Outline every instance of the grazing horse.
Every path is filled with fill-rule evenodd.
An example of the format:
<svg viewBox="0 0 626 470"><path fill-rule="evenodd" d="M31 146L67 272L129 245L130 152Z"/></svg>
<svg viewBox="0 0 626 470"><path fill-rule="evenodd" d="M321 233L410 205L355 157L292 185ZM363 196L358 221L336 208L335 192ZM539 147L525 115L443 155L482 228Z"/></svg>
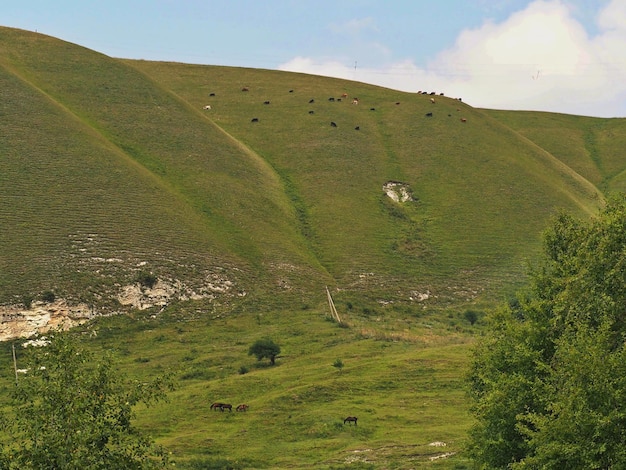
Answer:
<svg viewBox="0 0 626 470"><path fill-rule="evenodd" d="M357 417L354 417L350 416L344 419L344 424L352 422L354 422L355 426L357 425Z"/></svg>
<svg viewBox="0 0 626 470"><path fill-rule="evenodd" d="M244 412L248 410L249 406L250 405L245 404L241 404L236 407L236 411L240 412Z"/></svg>
<svg viewBox="0 0 626 470"><path fill-rule="evenodd" d="M220 406L222 412L225 410L223 409L228 409L231 413L232 411L232 405L230 404L221 403Z"/></svg>
<svg viewBox="0 0 626 470"><path fill-rule="evenodd" d="M223 405L222 403L216 402L214 403L212 403L210 407L211 410L215 410L220 409Z"/></svg>

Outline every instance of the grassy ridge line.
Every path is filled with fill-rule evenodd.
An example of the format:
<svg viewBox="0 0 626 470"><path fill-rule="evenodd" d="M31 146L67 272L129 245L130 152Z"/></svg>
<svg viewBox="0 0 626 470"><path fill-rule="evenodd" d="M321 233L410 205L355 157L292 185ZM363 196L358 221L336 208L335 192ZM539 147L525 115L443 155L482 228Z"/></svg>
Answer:
<svg viewBox="0 0 626 470"><path fill-rule="evenodd" d="M589 215L594 215L597 213L598 203L604 199L601 190L589 180L569 166L563 161L557 158L551 153L536 143L532 140L498 121L495 122L504 130L515 133L518 137L529 145L537 149L541 157L537 161L535 174L548 184L554 187L556 191L561 192L564 194L583 211ZM550 177L545 173L545 169L546 163L556 174L561 176L561 183L557 184L558 178ZM563 180L573 182L570 184L563 184ZM487 115L487 120L492 118Z"/></svg>
<svg viewBox="0 0 626 470"><path fill-rule="evenodd" d="M623 191L626 187L623 183L623 159L622 150L626 144L626 127L624 119L610 119L575 116L553 113L516 112L506 111L484 110L500 121L529 138L564 162L604 191Z"/></svg>
<svg viewBox="0 0 626 470"><path fill-rule="evenodd" d="M155 261L155 245L166 239L168 243L156 249L163 256L184 259L200 246L208 248L205 234L194 228L201 222L196 213L192 213L152 175L113 146L56 100L3 67L0 72L4 94L5 118L1 180L3 189L2 218L9 230L3 230L2 283L5 296L13 293L36 294L41 287L35 289L36 277L48 280L43 288L56 288L65 291L80 277L75 270L88 271L89 258L122 258L131 265L124 266L127 271L137 260ZM164 224L162 219L164 214L169 222ZM89 246L85 244L87 239L93 239ZM179 236L182 227L186 236Z"/></svg>
<svg viewBox="0 0 626 470"><path fill-rule="evenodd" d="M24 51L13 60L50 95L68 107L128 155L170 184L180 194L184 194L188 204L204 221L202 225L206 235L228 245L225 251L260 267L270 259L277 264L302 265L302 257L309 260L303 264L315 265L315 261L295 235L296 223L279 188L272 184L267 172L252 162L252 157L211 128L204 117L189 114L186 104L176 100L169 92L154 87L137 71L98 54L73 50L74 56L66 58L72 66L52 74L56 66L51 62L47 68L42 65L57 56L60 41L37 37L35 58ZM145 101L146 97L153 103L157 100L156 109ZM53 50L41 57L42 52L51 46ZM202 256L202 247L198 246L198 255ZM255 275L263 274L256 269ZM90 96L88 101L81 96Z"/></svg>

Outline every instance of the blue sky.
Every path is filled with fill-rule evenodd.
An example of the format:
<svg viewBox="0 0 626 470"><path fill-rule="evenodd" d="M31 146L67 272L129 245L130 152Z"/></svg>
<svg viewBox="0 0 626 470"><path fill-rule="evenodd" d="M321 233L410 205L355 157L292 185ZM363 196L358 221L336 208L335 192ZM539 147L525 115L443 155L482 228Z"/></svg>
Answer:
<svg viewBox="0 0 626 470"><path fill-rule="evenodd" d="M0 6L1 25L41 32L116 57L287 70L346 78L412 92L420 90L444 92L477 107L541 110L604 117L626 117L626 0L210 0L4 0Z"/></svg>

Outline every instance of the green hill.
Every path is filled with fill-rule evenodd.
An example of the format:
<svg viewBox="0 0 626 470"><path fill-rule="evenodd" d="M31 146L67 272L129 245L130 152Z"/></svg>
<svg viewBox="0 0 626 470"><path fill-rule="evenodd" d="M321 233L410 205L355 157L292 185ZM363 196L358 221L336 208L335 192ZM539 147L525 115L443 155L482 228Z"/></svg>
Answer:
<svg viewBox="0 0 626 470"><path fill-rule="evenodd" d="M27 303L49 290L70 302L86 302L100 313L128 310L129 316L101 317L76 330L88 347L113 352L125 376L139 378L173 370L179 385L168 403L138 411L138 424L171 450L179 468L365 468L465 468L464 435L471 423L462 384L474 336L481 333L483 312L511 294L525 279L526 264L538 254L542 232L559 209L584 218L595 213L607 193L626 188L626 165L619 152L626 134L626 121L544 113L482 110L453 98L401 92L346 80L265 70L115 59L44 35L0 27L0 305ZM127 285L136 284L147 274L187 289L181 301L141 311L121 306L118 296ZM246 355L250 343L265 336L278 340L283 351L276 367L265 367ZM5 403L14 386L10 346L3 342L0 361L0 403ZM330 286L347 328L326 320L325 284ZM224 400L251 404L249 413L210 412L209 403ZM343 417L359 415L358 427L343 426ZM338 357L346 364L340 372L331 366ZM18 364L29 353L18 348Z"/></svg>
<svg viewBox="0 0 626 470"><path fill-rule="evenodd" d="M542 114L505 113L475 109L453 98L405 93L343 80L274 71L112 59L92 51L38 34L3 27L0 31L3 137L0 216L9 230L2 230L0 289L4 303L52 288L71 298L110 291L116 279L131 279L139 264L159 276L192 281L200 273L222 272L247 292L318 291L324 283L355 291L377 292L374 296L407 300L412 291L427 291L451 301L471 301L476 295L451 295L448 285L458 285L457 291L491 296L519 281L524 261L537 250L539 235L551 215L560 208L579 214L593 213L601 202L601 189L619 188L623 169L609 136L624 133L624 122ZM382 186L391 181L404 183L413 200L397 203L385 195ZM537 136L551 122L556 131ZM563 134L568 128L578 139Z"/></svg>

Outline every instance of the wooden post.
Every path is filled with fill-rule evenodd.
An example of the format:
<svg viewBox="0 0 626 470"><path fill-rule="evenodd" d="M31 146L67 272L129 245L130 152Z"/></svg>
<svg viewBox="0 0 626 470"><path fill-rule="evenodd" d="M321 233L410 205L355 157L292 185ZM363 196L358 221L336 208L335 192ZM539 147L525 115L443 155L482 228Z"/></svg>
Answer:
<svg viewBox="0 0 626 470"><path fill-rule="evenodd" d="M331 313L331 317L337 321L338 323L342 323L334 304L332 297L327 286L326 285L326 289L329 306Z"/></svg>
<svg viewBox="0 0 626 470"><path fill-rule="evenodd" d="M12 354L14 366L15 376L15 381L16 387L18 384L18 376L17 365L15 348L15 344L13 342L12 344Z"/></svg>

